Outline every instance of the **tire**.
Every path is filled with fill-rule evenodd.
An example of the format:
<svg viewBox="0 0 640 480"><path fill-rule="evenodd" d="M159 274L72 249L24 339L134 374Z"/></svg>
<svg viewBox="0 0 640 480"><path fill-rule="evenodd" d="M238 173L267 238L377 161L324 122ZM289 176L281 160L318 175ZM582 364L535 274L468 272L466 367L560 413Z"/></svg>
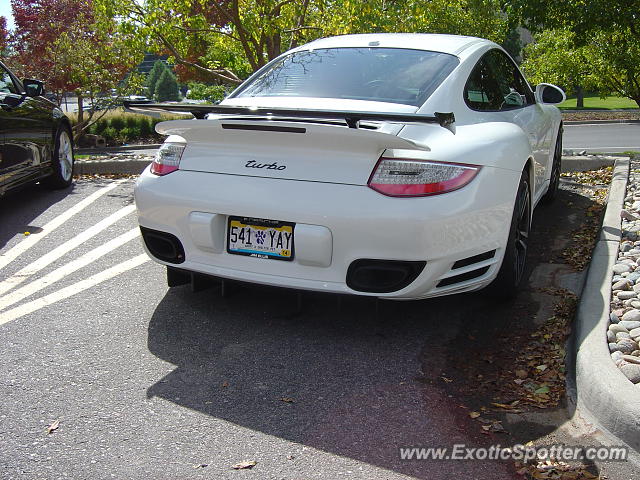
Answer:
<svg viewBox="0 0 640 480"><path fill-rule="evenodd" d="M562 152L562 145L563 127L561 123L557 136L551 173L550 178L550 183L547 191L540 201L546 204L551 203L556 199L559 188L561 168Z"/></svg>
<svg viewBox="0 0 640 480"><path fill-rule="evenodd" d="M528 171L523 171L518 188L504 257L498 275L488 287L489 291L494 297L504 300L512 299L518 292L524 276L531 224L531 197Z"/></svg>
<svg viewBox="0 0 640 480"><path fill-rule="evenodd" d="M73 171L74 159L72 138L68 127L63 125L59 129L56 135L55 143L52 161L53 173L43 181L44 185L52 189L61 189L69 187L73 180Z"/></svg>

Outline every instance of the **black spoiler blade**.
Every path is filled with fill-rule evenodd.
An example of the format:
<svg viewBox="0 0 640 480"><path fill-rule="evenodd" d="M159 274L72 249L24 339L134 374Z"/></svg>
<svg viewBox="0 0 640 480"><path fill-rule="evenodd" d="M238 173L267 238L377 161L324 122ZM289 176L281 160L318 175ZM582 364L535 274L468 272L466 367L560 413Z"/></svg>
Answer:
<svg viewBox="0 0 640 480"><path fill-rule="evenodd" d="M192 104L167 104L139 103L124 101L124 108L138 113L163 112L189 113L198 119L204 119L207 114L216 114L249 117L256 120L274 119L283 120L289 118L304 119L343 120L351 128L357 128L358 121L383 121L409 124L414 123L435 123L445 128L450 129L455 120L454 114L437 112L432 115L428 115L412 113L376 112L345 111L339 110L296 109L263 107L243 107L227 105Z"/></svg>

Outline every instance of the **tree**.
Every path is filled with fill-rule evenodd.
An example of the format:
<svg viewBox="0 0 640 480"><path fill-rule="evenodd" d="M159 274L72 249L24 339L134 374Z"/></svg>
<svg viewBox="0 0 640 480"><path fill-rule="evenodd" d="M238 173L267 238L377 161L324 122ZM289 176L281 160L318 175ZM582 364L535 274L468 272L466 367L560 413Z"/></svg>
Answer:
<svg viewBox="0 0 640 480"><path fill-rule="evenodd" d="M161 60L156 60L152 68L149 72L146 79L145 84L147 88L149 99L154 97L156 85L160 77L164 71L168 70L167 64Z"/></svg>
<svg viewBox="0 0 640 480"><path fill-rule="evenodd" d="M118 31L114 21L96 24L91 0L11 0L16 26L12 40L12 49L19 65L19 74L44 80L48 90L55 92L60 103L64 92L74 91L78 99L78 121L74 128L74 135L78 138L101 114L95 115L99 108L103 108L114 101L111 95L103 95L115 87L124 93L132 85L137 85L139 78L127 74L139 61L142 56L129 48L125 33ZM91 102L87 113L83 108L85 99Z"/></svg>
<svg viewBox="0 0 640 480"><path fill-rule="evenodd" d="M640 28L639 24L640 0L568 0L561 2L554 0L506 0L505 4L508 12L521 18L522 22L533 31L540 32L546 29L554 29L571 32L572 36L571 51L583 51L590 70L590 74L599 78L604 89L632 99L640 106Z"/></svg>
<svg viewBox="0 0 640 480"><path fill-rule="evenodd" d="M155 87L155 97L158 102L169 101L179 101L181 98L179 93L177 81L175 76L169 69L165 69L160 76Z"/></svg>
<svg viewBox="0 0 640 480"><path fill-rule="evenodd" d="M208 85L196 82L189 82L188 87L188 98L196 100L204 100L210 103L217 103L224 99L228 92L224 85Z"/></svg>
<svg viewBox="0 0 640 480"><path fill-rule="evenodd" d="M9 32L7 28L7 21L4 16L0 16L0 54L2 54L7 48L9 44Z"/></svg>
<svg viewBox="0 0 640 480"><path fill-rule="evenodd" d="M600 92L607 93L607 88L602 81L599 75L595 74L595 68L592 63L593 53L589 47L576 45L574 32L566 30L547 30L535 36L535 41L525 47L522 68L533 83L550 82L563 87L570 94L575 94L577 98L577 108L583 108L584 89Z"/></svg>
<svg viewBox="0 0 640 480"><path fill-rule="evenodd" d="M118 18L120 28L127 32L134 32L139 46L158 53L169 53L171 62L176 64L182 80L186 80L186 69L192 72L191 78L201 81L235 84L285 51L317 37L349 33L380 32L421 32L454 33L482 36L501 42L506 34L506 17L501 13L499 0L432 0L428 2L413 0L180 0L148 0L143 3L136 0L94 0L100 16L106 19Z"/></svg>
<svg viewBox="0 0 640 480"><path fill-rule="evenodd" d="M605 31L594 32L589 44L589 48L592 53L591 63L594 73L598 75L603 83L610 92L614 92L621 96L633 99L640 108L640 37L632 35L632 26L627 28L609 32Z"/></svg>
<svg viewBox="0 0 640 480"><path fill-rule="evenodd" d="M547 29L562 29L574 31L578 43L586 43L592 32L597 31L605 31L628 30L628 34L636 37L640 37L640 29L638 25L640 8L640 0L565 0L561 2L554 0L505 0L504 5L507 12L513 17L518 17L530 30L538 32Z"/></svg>

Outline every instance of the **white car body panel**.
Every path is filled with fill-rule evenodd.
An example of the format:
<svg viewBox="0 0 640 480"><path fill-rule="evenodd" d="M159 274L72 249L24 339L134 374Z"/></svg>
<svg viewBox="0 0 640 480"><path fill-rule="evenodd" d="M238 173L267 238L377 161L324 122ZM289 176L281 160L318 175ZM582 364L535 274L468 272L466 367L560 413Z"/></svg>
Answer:
<svg viewBox="0 0 640 480"><path fill-rule="evenodd" d="M529 170L534 207L547 191L561 117L556 107L537 103L511 111L472 111L461 94L472 70L483 54L500 46L483 39L445 35L391 34L366 34L320 39L295 50L368 46L436 51L456 55L461 62L421 106L358 100L297 97L234 97L235 92L221 104L248 107L293 108L427 114L454 112L456 122L448 129L436 124L402 124L390 122L361 122L361 128L280 119L248 120L210 114L206 120L182 120L159 123L157 132L172 135L167 141L187 144L178 170L162 177L146 169L137 182L135 194L140 226L176 236L184 246L185 261L177 265L151 257L167 266L224 278L292 288L374 296L400 300L424 298L484 288L496 277L503 258L522 169ZM477 176L462 188L441 195L393 199L366 186L380 156L479 166ZM292 261L278 261L231 254L226 249L229 215L295 222L295 255ZM351 263L359 259L380 259L427 262L419 276L404 288L389 293L353 291L344 279ZM445 279L486 267L482 275L445 286L437 286ZM457 261L494 251L494 256L463 267L453 268ZM237 130L246 124L273 129L269 131ZM248 79L249 83L264 72L268 65ZM302 133L274 129L305 129ZM222 125L236 125L232 130Z"/></svg>
<svg viewBox="0 0 640 480"><path fill-rule="evenodd" d="M187 253L187 259L180 268L222 277L272 285L339 293L355 293L345 285L345 270L351 262L359 258L397 258L400 251L404 259L416 260L429 259L426 268L414 283L402 290L387 294L363 294L398 299L424 298L462 289L468 285L462 283L450 288L436 288L438 281L452 273L451 268L456 260L497 248L498 254L488 262L493 268L480 281L473 281L473 290L488 284L499 264L511 214L514 190L489 188L493 184L513 185L518 172L495 168L484 168L469 186L475 195L463 189L445 195L415 199L396 199L383 196L364 186L303 182L257 177L247 177L185 171L180 171L158 178L146 170L139 178L136 189L136 204L144 207L139 210L139 221L142 226L171 233L179 237ZM293 262L269 261L229 254L224 249L227 219L230 215L280 219L296 222L296 245L306 243L299 235L307 235L307 226L319 226L331 232L331 238L325 238L323 248L332 255L330 266L315 266L316 259L297 249ZM202 245L202 234L193 235L195 222L198 229L206 229L212 241L209 245ZM201 217L194 221L194 211L210 217L203 228ZM170 206L166 205L166 191L172 192ZM323 242L314 231L313 242ZM305 230L298 232L298 225L304 225ZM480 190L486 190L486 194L478 195Z"/></svg>

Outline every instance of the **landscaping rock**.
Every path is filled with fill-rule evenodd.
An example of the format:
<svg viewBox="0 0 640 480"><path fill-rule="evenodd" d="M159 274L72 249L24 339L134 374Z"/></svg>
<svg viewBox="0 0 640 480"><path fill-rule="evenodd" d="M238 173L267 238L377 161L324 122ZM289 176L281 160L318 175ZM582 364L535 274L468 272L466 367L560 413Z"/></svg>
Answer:
<svg viewBox="0 0 640 480"><path fill-rule="evenodd" d="M630 363L620 366L621 370L630 381L635 384L640 383L640 365Z"/></svg>
<svg viewBox="0 0 640 480"><path fill-rule="evenodd" d="M613 266L613 271L618 274L627 273L632 271L632 269L629 265L625 264L617 264Z"/></svg>
<svg viewBox="0 0 640 480"><path fill-rule="evenodd" d="M614 333L615 334L619 332L623 332L628 333L630 332L623 326L619 323L617 324L611 324L608 329L610 331Z"/></svg>
<svg viewBox="0 0 640 480"><path fill-rule="evenodd" d="M624 278L612 285L612 290L627 290L631 289L632 281L626 278Z"/></svg>
<svg viewBox="0 0 640 480"><path fill-rule="evenodd" d="M640 321L635 321L625 320L623 316L623 320L618 324L621 326L627 329L628 331L633 329L640 328Z"/></svg>
<svg viewBox="0 0 640 480"><path fill-rule="evenodd" d="M621 300L627 300L634 299L638 297L638 293L634 291L620 291L615 295Z"/></svg>
<svg viewBox="0 0 640 480"><path fill-rule="evenodd" d="M640 310L634 309L625 313L622 316L621 320L626 321L635 321L640 322Z"/></svg>
<svg viewBox="0 0 640 480"><path fill-rule="evenodd" d="M622 338L616 342L617 350L625 354L631 354L633 351L638 349L638 343L633 340L629 338Z"/></svg>
<svg viewBox="0 0 640 480"><path fill-rule="evenodd" d="M611 357L614 362L615 362L624 358L624 354L622 352L616 351L612 353L611 352Z"/></svg>
<svg viewBox="0 0 640 480"><path fill-rule="evenodd" d="M622 355L622 359L629 363L638 364L640 365L640 357L635 356L631 355ZM615 352L618 353L622 353L620 352Z"/></svg>

